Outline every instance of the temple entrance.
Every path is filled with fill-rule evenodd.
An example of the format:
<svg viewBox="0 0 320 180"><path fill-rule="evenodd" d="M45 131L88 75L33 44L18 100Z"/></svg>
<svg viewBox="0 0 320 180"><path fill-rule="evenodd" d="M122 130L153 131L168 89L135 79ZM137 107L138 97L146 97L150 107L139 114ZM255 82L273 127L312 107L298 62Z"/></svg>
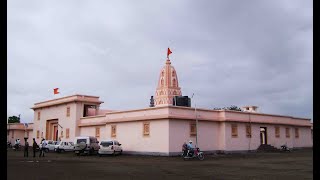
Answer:
<svg viewBox="0 0 320 180"><path fill-rule="evenodd" d="M54 126L53 130L54 128L53 133L54 133L53 140L56 141L58 140L58 126L56 125L54 125Z"/></svg>
<svg viewBox="0 0 320 180"><path fill-rule="evenodd" d="M261 144L267 144L267 128L265 127L260 127L260 140Z"/></svg>
<svg viewBox="0 0 320 180"><path fill-rule="evenodd" d="M57 141L58 137L58 119L54 119L52 120L47 120L46 125L46 139L49 140L53 140Z"/></svg>

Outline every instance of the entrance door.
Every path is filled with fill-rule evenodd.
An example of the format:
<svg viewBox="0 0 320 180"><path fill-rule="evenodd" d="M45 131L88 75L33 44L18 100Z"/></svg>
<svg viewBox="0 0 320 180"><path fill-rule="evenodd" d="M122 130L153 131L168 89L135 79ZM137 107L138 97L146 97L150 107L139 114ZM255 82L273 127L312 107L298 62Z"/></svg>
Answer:
<svg viewBox="0 0 320 180"><path fill-rule="evenodd" d="M267 144L267 128L265 127L260 127L260 140L261 144Z"/></svg>
<svg viewBox="0 0 320 180"><path fill-rule="evenodd" d="M53 140L56 141L57 141L58 133L58 127L56 126L54 126L54 131L53 129L54 135L54 136Z"/></svg>

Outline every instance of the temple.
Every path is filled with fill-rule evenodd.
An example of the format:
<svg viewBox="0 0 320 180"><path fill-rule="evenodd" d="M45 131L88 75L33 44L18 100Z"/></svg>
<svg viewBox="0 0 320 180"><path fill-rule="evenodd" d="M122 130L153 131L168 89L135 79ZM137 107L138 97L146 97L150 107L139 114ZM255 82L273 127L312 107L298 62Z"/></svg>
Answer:
<svg viewBox="0 0 320 180"><path fill-rule="evenodd" d="M15 139L27 137L30 145L34 137L39 144L41 138L51 140L74 141L75 137L80 136L95 136L99 140L115 139L122 143L123 153L132 154L159 155L167 156L180 154L183 142L191 140L206 153L215 152L255 151L262 145L268 144L277 148L286 143L289 148L301 148L313 146L312 134L312 125L309 118L301 118L281 115L267 114L257 111L258 106L246 106L241 109L244 111L216 110L201 108L187 107L174 106L173 101L174 96L181 96L182 92L179 86L177 73L168 57L164 66L160 71L158 82L155 93L154 107L147 107L143 109L138 109L122 111L116 111L105 109L100 109L100 105L103 103L98 96L84 95L78 94L36 103L30 108L34 110L34 116L33 123L29 123L27 127L22 124L7 124L7 140L13 143Z"/></svg>

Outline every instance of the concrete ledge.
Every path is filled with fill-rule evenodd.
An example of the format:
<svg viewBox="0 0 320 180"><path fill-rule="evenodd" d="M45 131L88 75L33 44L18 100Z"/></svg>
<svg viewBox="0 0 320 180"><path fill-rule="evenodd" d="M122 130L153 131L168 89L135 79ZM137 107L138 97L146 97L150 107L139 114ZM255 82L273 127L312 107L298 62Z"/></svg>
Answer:
<svg viewBox="0 0 320 180"><path fill-rule="evenodd" d="M141 155L156 156L169 156L169 153L163 152L148 152L132 151L123 151L122 155L123 154L130 155Z"/></svg>
<svg viewBox="0 0 320 180"><path fill-rule="evenodd" d="M150 156L181 156L182 151L176 152L151 152L133 151L123 151L123 154L129 155L133 155ZM231 151L219 150L213 150L211 151L201 151L206 155L211 155L228 154L243 154L252 153L256 153L259 151L255 150L235 150ZM292 149L295 150L312 149L314 148L312 147L296 147Z"/></svg>
<svg viewBox="0 0 320 180"><path fill-rule="evenodd" d="M299 150L308 149L313 149L313 147L294 147L289 149L295 150Z"/></svg>

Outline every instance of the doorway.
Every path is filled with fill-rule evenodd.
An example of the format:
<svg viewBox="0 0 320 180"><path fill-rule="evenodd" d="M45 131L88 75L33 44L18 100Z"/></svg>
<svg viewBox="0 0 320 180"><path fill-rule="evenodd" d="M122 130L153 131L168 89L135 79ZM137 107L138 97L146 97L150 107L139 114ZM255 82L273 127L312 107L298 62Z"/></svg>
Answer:
<svg viewBox="0 0 320 180"><path fill-rule="evenodd" d="M46 125L46 136L45 136L47 140L57 140L58 138L58 119L50 119L52 120L47 120Z"/></svg>
<svg viewBox="0 0 320 180"><path fill-rule="evenodd" d="M54 136L53 140L56 141L58 140L58 128L56 124L54 127L53 133L54 131Z"/></svg>
<svg viewBox="0 0 320 180"><path fill-rule="evenodd" d="M260 140L261 144L267 144L267 128L265 127L260 127Z"/></svg>

